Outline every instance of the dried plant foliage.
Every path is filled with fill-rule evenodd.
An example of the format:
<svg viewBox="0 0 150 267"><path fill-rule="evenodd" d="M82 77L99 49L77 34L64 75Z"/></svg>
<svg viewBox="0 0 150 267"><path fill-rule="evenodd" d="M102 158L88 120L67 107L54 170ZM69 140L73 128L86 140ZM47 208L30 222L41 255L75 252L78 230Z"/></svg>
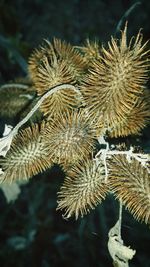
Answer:
<svg viewBox="0 0 150 267"><path fill-rule="evenodd" d="M62 163L64 166L69 164L73 164L78 161L89 156L93 150L96 142L95 137L94 125L90 122L84 111L77 111L74 112L63 114L56 119L50 121L48 126L44 133L45 141L49 149L49 153L54 162L58 163Z"/></svg>
<svg viewBox="0 0 150 267"><path fill-rule="evenodd" d="M97 164L95 160L86 160L81 162L73 167L68 173L63 184L60 189L60 191L58 194L58 209L63 209L65 212L64 216L68 218L75 214L76 220L80 215L82 216L88 213L90 209L94 209L98 204L100 204L105 197L108 190L108 186L104 181L104 167L102 163Z"/></svg>
<svg viewBox="0 0 150 267"><path fill-rule="evenodd" d="M51 167L52 163L50 160L49 156L49 152L47 146L46 146L42 136L42 133L45 127L45 123L40 124L42 125L35 124L32 126L20 131L14 139L12 145L5 158L0 158L0 165L4 173L1 173L0 177L1 181L12 182L16 180L22 180L27 179L38 173L43 171L48 168Z"/></svg>
<svg viewBox="0 0 150 267"><path fill-rule="evenodd" d="M35 95L35 92L32 87L27 85L21 84L17 84L13 83L11 84L7 84L0 87L0 116L4 117L8 117L10 118L14 117L23 111L31 102Z"/></svg>
<svg viewBox="0 0 150 267"><path fill-rule="evenodd" d="M29 60L29 72L37 90L38 95L42 95L46 92L51 88L58 85L66 83L71 84L77 84L84 72L85 64L83 57L79 53L76 49L69 44L58 39L54 39L52 43L46 41L44 45L35 51L32 55ZM78 95L74 91L70 92L67 88L66 90L60 91L51 96L45 100L41 106L41 109L45 115L49 114L54 115L58 114L68 109L73 108L80 105L80 100Z"/></svg>
<svg viewBox="0 0 150 267"><path fill-rule="evenodd" d="M140 162L134 159L131 159L131 162L127 159L125 155L117 155L112 158L109 164L109 180L110 186L115 195L125 206L133 214L135 218L149 224L150 222L150 174L147 168L143 166Z"/></svg>
<svg viewBox="0 0 150 267"><path fill-rule="evenodd" d="M147 126L150 121L150 92L147 90L145 90L142 96L137 101L137 102L131 111L129 111L129 114L125 114L127 115L118 123L116 123L115 127L111 130L113 131L108 131L109 136L111 137L126 136L131 135L135 135L140 134L142 129ZM99 128L100 131L100 125L98 128Z"/></svg>
<svg viewBox="0 0 150 267"><path fill-rule="evenodd" d="M121 237L121 229L120 220L118 220L116 224L109 230L108 237L109 237L108 244L108 249L111 256L113 260L113 266L116 267L129 267L129 260L131 260L135 254L137 252L129 247L131 246L128 247L124 245L124 242L122 238Z"/></svg>
<svg viewBox="0 0 150 267"><path fill-rule="evenodd" d="M146 47L147 43L142 44L142 36L139 32L134 41L133 37L127 45L127 25L122 33L121 40L117 41L112 36L111 42L108 43L108 48L107 50L102 46L100 59L94 60L89 71L89 75L86 75L81 86L81 91L84 97L86 105L92 117L97 117L97 119L100 123L104 122L104 127L109 130L113 130L117 124L118 124L128 116L129 116L138 100L140 101L140 97L143 92L145 88L145 85L148 79L148 70L149 60L144 57L149 53Z"/></svg>
<svg viewBox="0 0 150 267"><path fill-rule="evenodd" d="M127 24L122 32L120 40L116 40L112 37L107 48L99 45L98 41L92 42L87 40L85 46L76 48L58 39L54 39L51 43L47 41L32 54L29 60L29 77L12 84L0 86L0 115L13 117L20 112L24 118L13 128L6 123L6 130L0 140L1 155L0 162L0 180L8 183L18 180L27 179L50 167L54 163L61 164L67 175L58 195L58 209L63 209L66 217L84 215L97 206L105 197L110 188L118 199L122 202L137 219L150 223L150 168L147 155L138 161L133 158L133 151L131 146L129 151L119 151L124 148L119 146L112 150L105 139L107 133L108 138L139 134L150 121L150 92L145 88L148 80L149 54L147 43L143 43L143 38L140 32L127 43ZM35 120L42 122L15 133L26 123L30 123ZM114 254L114 244L118 241L114 238L111 247ZM38 98L30 100L36 93L38 94ZM39 107L42 114L36 111ZM147 162L147 167L141 165ZM122 246L123 251L128 251ZM36 118L35 114L39 114Z"/></svg>

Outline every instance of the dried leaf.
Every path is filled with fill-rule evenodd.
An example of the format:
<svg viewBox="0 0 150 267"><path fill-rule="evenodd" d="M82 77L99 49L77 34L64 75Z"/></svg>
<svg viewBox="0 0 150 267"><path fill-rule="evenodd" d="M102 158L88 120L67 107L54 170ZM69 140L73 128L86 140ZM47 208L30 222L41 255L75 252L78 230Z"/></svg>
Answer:
<svg viewBox="0 0 150 267"><path fill-rule="evenodd" d="M111 256L113 260L114 265L118 267L129 267L129 265L128 261L132 259L136 252L136 251L132 249L129 247L125 246L119 232L119 221L117 221L117 222L110 230L108 236L109 236L108 245L108 249Z"/></svg>
<svg viewBox="0 0 150 267"><path fill-rule="evenodd" d="M5 157L10 148L13 138L15 134L15 132L13 130L12 126L5 124L5 128L4 131L3 136L4 137L0 138L0 156L4 156Z"/></svg>

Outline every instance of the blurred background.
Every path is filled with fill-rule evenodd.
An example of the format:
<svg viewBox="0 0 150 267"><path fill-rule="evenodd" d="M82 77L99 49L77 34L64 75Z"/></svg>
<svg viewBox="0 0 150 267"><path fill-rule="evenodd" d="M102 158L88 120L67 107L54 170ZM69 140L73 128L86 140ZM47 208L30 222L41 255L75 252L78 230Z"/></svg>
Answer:
<svg viewBox="0 0 150 267"><path fill-rule="evenodd" d="M64 174L62 170L55 165L52 169L40 175L34 177L26 184L21 186L21 192L17 200L8 204L2 191L0 191L0 267L58 267L62 266L80 267L84 266L89 267L112 267L112 261L109 255L107 247L109 229L114 225L118 217L118 203L110 194L104 202L88 215L76 221L74 218L67 220L64 219L61 212L56 211L57 201L57 192L64 178ZM136 35L141 27L145 40L150 39L150 1L144 0L139 1L125 0L65 0L61 1L51 0L13 0L0 0L0 83L1 85L16 78L25 76L28 58L34 48L42 42L43 38L51 40L54 36L67 41L75 45L82 45L87 37L91 40L99 39L103 44L110 40L111 34L119 37L120 25L122 29L126 20L128 20L128 36ZM149 227L134 220L132 216L125 210L123 216L122 233L125 244L130 246L137 251L135 256L130 265L132 267L150 267L149 247L150 239ZM146 144L150 145L149 140L149 133L146 129L143 140L147 140Z"/></svg>

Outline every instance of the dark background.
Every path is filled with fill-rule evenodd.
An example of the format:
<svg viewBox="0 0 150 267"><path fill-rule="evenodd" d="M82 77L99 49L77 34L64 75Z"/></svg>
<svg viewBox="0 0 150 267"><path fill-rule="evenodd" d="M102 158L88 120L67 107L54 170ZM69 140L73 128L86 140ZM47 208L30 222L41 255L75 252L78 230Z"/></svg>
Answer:
<svg viewBox="0 0 150 267"><path fill-rule="evenodd" d="M110 194L104 202L88 215L81 219L75 222L74 218L67 221L63 219L61 212L56 211L57 196L57 192L64 178L64 174L57 166L40 175L33 177L28 184L21 187L22 191L18 199L13 203L7 204L2 191L0 191L0 267L55 267L64 266L79 267L83 266L90 267L112 267L112 261L107 250L108 232L110 228L114 225L118 217L118 203ZM26 75L26 65L28 58L34 47L40 44L45 37L50 40L54 37L58 37L76 45L81 45L87 37L92 40L99 39L103 44L109 40L111 35L119 36L118 29L118 25L121 20L123 26L126 19L128 20L128 32L129 36L136 35L140 28L143 28L144 40L150 39L150 25L149 21L150 7L150 1L144 0L140 2L128 0L93 0L89 1L73 0L56 1L28 0L0 0L0 83L2 84L15 78ZM150 236L149 227L134 220L132 216L125 210L123 216L122 234L126 245L130 245L132 248L138 250L130 265L132 267L150 267L149 247L150 241ZM148 136L148 130L145 135Z"/></svg>

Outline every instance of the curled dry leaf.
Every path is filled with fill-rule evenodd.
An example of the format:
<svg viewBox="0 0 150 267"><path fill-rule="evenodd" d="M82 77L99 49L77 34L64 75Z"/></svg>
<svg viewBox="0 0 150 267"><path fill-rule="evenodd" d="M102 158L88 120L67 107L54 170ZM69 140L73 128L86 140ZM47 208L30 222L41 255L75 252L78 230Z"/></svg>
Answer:
<svg viewBox="0 0 150 267"><path fill-rule="evenodd" d="M123 241L120 235L119 228L119 221L117 221L117 222L109 231L109 235L108 233L109 238L108 243L108 249L111 256L113 260L114 266L121 267L129 267L129 265L128 261L132 259L136 252L136 251L128 247L123 244Z"/></svg>
<svg viewBox="0 0 150 267"><path fill-rule="evenodd" d="M10 148L12 141L13 138L16 133L17 132L13 131L13 129L11 125L9 125L5 124L5 126L3 136L4 137L0 138L0 156L4 156L5 157Z"/></svg>

